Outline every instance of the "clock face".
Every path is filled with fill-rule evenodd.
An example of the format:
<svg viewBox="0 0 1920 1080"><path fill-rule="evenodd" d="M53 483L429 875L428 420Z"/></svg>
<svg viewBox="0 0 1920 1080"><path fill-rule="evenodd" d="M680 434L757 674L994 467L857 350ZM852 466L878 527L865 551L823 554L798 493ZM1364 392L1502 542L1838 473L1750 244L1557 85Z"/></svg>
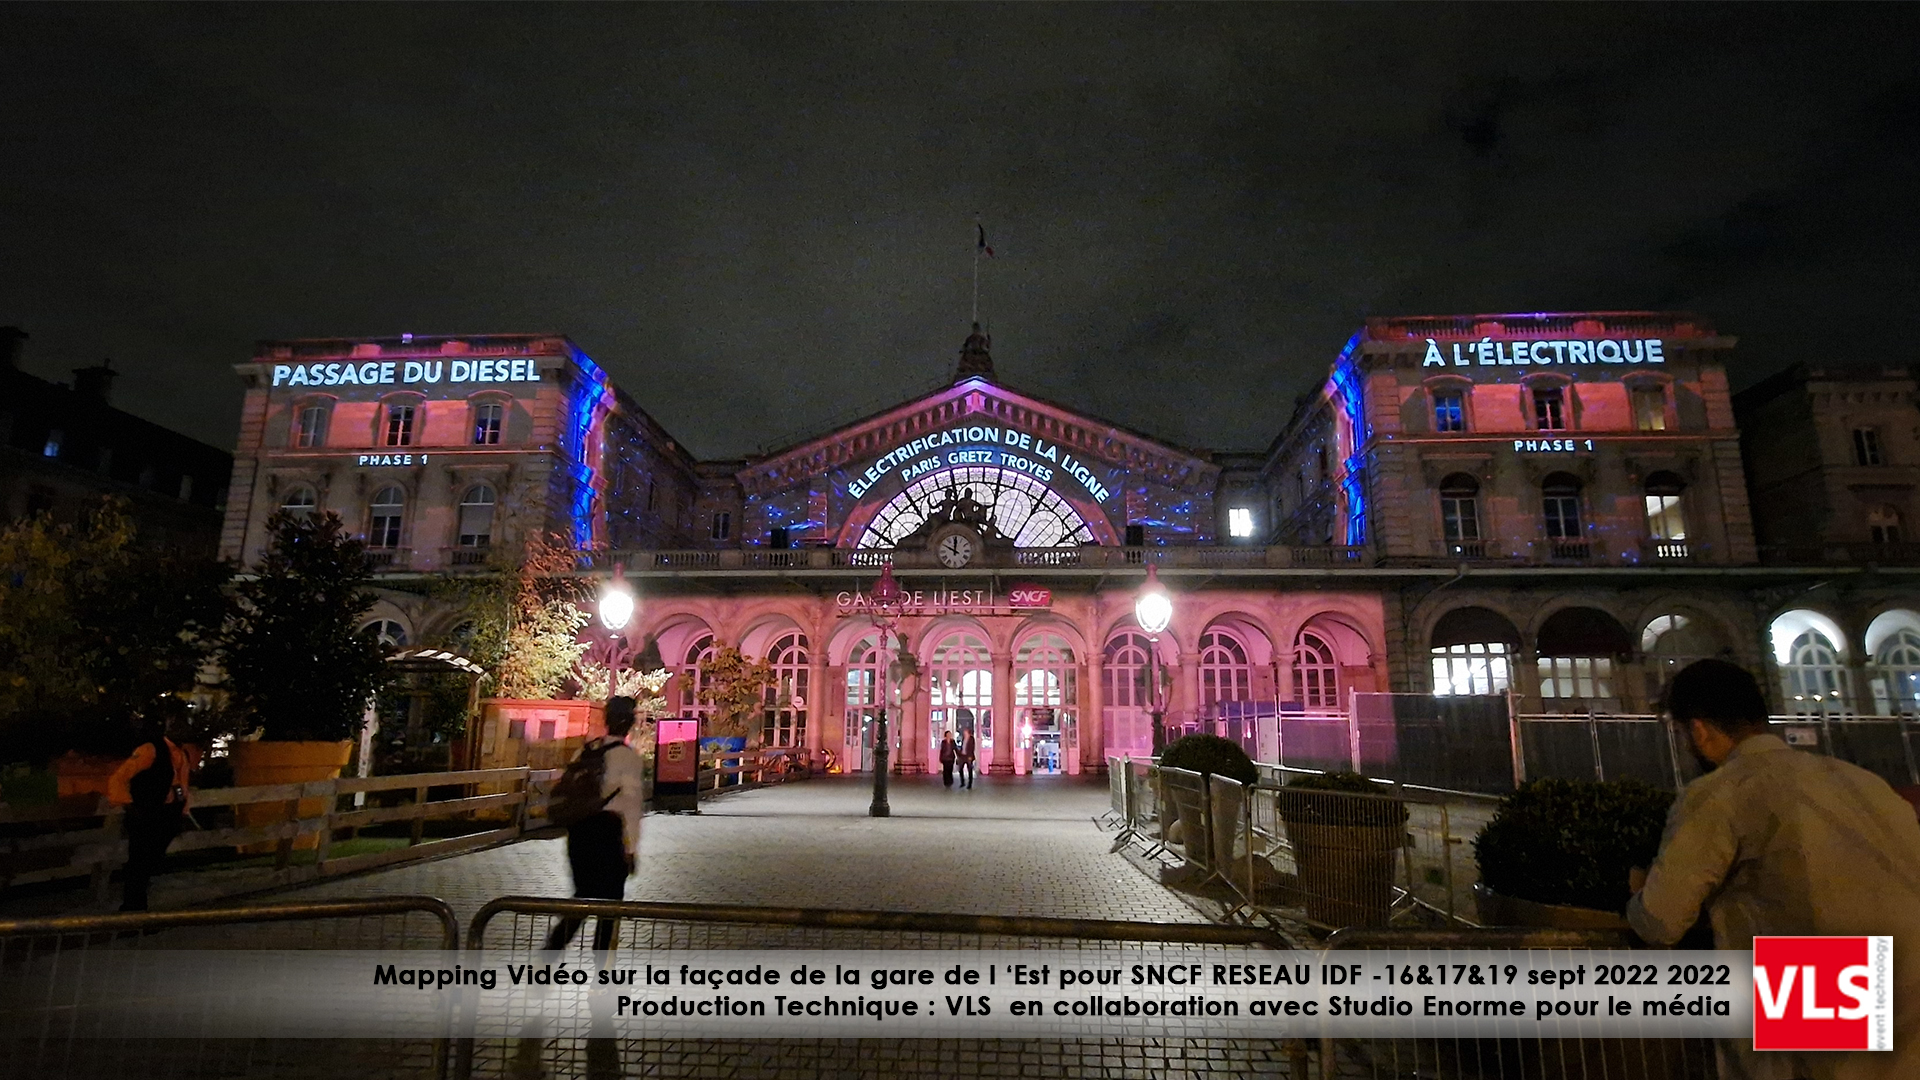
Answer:
<svg viewBox="0 0 1920 1080"><path fill-rule="evenodd" d="M937 548L938 558L943 565L952 568L963 568L970 561L974 550L972 541L964 535L950 534L938 541Z"/></svg>

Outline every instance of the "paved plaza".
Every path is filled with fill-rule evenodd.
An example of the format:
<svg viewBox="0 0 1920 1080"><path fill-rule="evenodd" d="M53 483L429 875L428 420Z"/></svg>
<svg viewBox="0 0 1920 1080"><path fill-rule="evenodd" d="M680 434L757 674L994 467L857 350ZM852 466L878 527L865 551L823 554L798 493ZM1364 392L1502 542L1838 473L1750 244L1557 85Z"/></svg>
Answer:
<svg viewBox="0 0 1920 1080"><path fill-rule="evenodd" d="M1173 893L1109 852L1112 836L1093 823L1107 807L1106 787L1069 777L982 777L971 790L945 790L934 777L893 778L889 819L867 817L871 781L856 777L818 779L730 794L703 803L700 815L649 814L644 823L638 875L628 883L628 900L946 912L991 915L1195 922L1205 919ZM571 894L563 839L531 841L277 893L275 899L407 894L436 895L452 904L464 923L484 901L504 894L563 896Z"/></svg>

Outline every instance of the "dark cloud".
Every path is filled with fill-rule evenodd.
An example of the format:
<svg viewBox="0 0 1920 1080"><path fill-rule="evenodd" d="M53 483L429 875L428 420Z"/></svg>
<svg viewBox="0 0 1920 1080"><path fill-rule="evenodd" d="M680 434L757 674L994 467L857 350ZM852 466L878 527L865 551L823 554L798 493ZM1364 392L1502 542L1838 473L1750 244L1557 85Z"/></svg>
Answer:
<svg viewBox="0 0 1920 1080"><path fill-rule="evenodd" d="M504 330L566 330L699 454L740 454L904 397L942 379L967 329L975 211L983 213L997 256L981 269L981 308L1007 381L1188 445L1260 447L1365 314L1691 306L1743 338L1738 381L1829 350L1849 326L1876 327L1915 296L1916 18L1912 6L713 6L9 6L0 10L0 318L31 330L30 364L50 376L110 354L128 371L119 393L133 410L223 444L236 429L238 396L228 369L261 337Z"/></svg>

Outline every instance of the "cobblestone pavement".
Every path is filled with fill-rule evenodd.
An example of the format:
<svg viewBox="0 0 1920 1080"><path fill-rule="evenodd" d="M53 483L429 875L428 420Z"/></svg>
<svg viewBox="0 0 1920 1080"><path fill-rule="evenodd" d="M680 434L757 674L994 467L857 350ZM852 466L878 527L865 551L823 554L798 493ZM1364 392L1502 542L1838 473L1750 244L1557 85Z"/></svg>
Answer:
<svg viewBox="0 0 1920 1080"><path fill-rule="evenodd" d="M799 907L887 909L1005 915L1190 922L1205 921L1192 907L1109 852L1111 837L1092 823L1106 808L1106 788L1065 778L981 778L972 790L945 790L935 778L894 778L889 819L867 818L871 784L858 778L820 779L727 795L704 804L700 815L650 814L643 823L639 874L628 883L628 899ZM283 892L282 899L400 894L432 894L450 902L465 922L485 900L508 894L563 896L571 894L563 840L532 841Z"/></svg>

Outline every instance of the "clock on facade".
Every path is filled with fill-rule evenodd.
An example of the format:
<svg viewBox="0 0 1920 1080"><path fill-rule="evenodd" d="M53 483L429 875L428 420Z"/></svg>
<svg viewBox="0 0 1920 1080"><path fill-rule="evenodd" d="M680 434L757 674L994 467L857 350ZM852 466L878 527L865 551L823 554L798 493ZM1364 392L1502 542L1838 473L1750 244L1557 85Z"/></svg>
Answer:
<svg viewBox="0 0 1920 1080"><path fill-rule="evenodd" d="M973 557L975 546L971 538L961 533L951 532L940 538L936 544L936 552L940 562L946 567L956 569L966 566Z"/></svg>

